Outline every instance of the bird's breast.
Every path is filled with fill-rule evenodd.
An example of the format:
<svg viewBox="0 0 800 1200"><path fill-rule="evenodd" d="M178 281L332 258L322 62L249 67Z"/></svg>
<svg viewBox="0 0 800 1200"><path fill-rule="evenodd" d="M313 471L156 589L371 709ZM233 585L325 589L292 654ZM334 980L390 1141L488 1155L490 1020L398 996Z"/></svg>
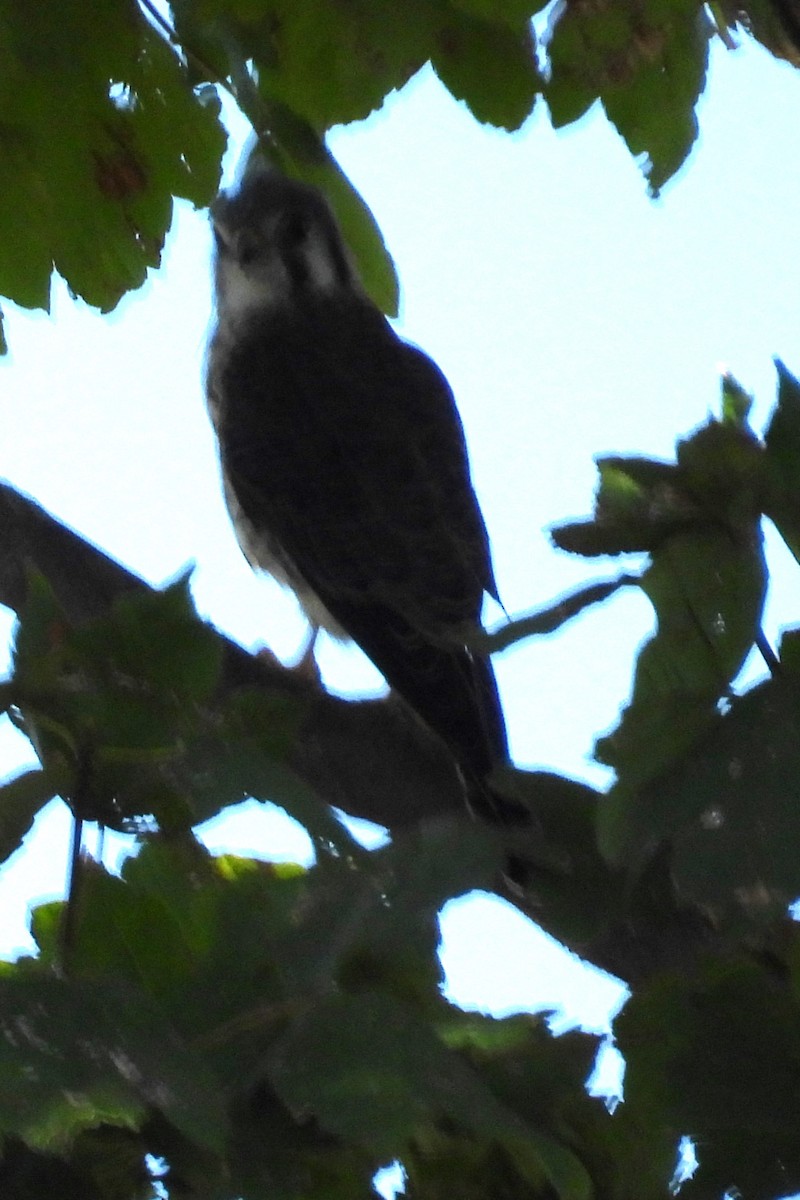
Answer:
<svg viewBox="0 0 800 1200"><path fill-rule="evenodd" d="M338 641L348 641L350 637L330 613L300 572L283 546L267 529L257 527L246 515L227 477L223 474L223 489L225 501L240 548L251 567L255 570L264 572L293 592L308 622L315 628L323 629Z"/></svg>

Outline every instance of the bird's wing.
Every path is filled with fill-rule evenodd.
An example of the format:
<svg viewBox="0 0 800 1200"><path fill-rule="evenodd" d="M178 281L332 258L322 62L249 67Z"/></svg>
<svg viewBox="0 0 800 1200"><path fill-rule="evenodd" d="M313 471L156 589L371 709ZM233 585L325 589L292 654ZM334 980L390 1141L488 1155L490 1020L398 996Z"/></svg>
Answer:
<svg viewBox="0 0 800 1200"><path fill-rule="evenodd" d="M401 341L381 315L367 303L322 301L288 317L264 316L232 352L223 378L224 405L219 428L225 474L245 515L256 527L267 530L335 617L339 606L371 601L398 615L409 627L434 635L479 619L483 591L496 595L486 531L471 484L463 432L450 388L435 364L425 354Z"/></svg>

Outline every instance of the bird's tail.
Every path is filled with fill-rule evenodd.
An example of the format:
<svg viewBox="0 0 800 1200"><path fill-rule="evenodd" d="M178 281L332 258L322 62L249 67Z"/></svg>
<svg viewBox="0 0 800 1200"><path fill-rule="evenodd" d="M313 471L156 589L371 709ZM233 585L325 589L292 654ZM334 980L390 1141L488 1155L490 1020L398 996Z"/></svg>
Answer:
<svg viewBox="0 0 800 1200"><path fill-rule="evenodd" d="M469 807L476 816L492 823L516 826L529 823L531 813L516 801L500 795L488 779L495 767L508 763L509 755L507 735L495 674L490 661L476 656L461 647L449 649L427 645L428 669L425 686L414 705L417 712L448 746L455 758L463 775Z"/></svg>
<svg viewBox="0 0 800 1200"><path fill-rule="evenodd" d="M497 796L485 781L494 768L508 762L508 743L504 719L493 668L489 660L476 656L464 646L424 637L393 610L375 607L369 609L369 620L364 618L364 608L339 606L336 615L387 680L392 689L447 746L461 769L473 812L485 819L519 824L520 807Z"/></svg>

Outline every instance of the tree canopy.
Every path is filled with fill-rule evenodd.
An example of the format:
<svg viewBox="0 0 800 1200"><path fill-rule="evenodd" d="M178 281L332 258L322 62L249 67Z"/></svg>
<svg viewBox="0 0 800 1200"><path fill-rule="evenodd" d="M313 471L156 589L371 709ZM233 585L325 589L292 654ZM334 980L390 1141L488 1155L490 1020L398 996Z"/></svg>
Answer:
<svg viewBox="0 0 800 1200"><path fill-rule="evenodd" d="M622 455L602 457L593 516L555 527L554 544L587 560L587 586L485 638L485 651L550 632L622 588L641 588L656 612L657 628L638 656L631 702L595 752L616 774L609 795L550 772L504 771L496 783L532 812L524 829L486 828L470 818L450 756L388 700L347 702L328 695L313 681L243 650L197 619L185 579L157 592L6 485L0 487L0 601L18 614L13 675L0 686L3 711L31 739L41 764L0 787L0 857L13 855L45 803L60 795L78 819L137 834L138 845L118 876L77 857L69 901L38 906L31 921L39 955L0 965L0 1195L38 1200L50 1189L66 1200L217 1200L373 1196L376 1171L399 1161L409 1197L641 1200L668 1195L682 1135L696 1139L701 1168L681 1186L688 1198L719 1197L731 1187L764 1200L800 1188L795 1094L800 1088L798 933L788 907L800 894L798 754L800 663L796 630L770 648L761 629L767 578L761 526L771 520L794 557L800 557L800 383L779 363L776 406L764 431L749 426L750 398L732 377L723 377L719 414L677 443L674 463ZM516 0L416 0L401 13L393 0L176 0L168 9L140 0L29 6L7 0L0 6L0 293L21 306L47 308L54 270L77 296L108 312L159 263L176 196L203 208L217 192L225 140L219 94L229 93L280 170L322 187L336 210L373 299L390 315L397 307L397 278L376 222L325 146L326 130L367 116L426 63L479 121L515 131L539 104L560 127L600 103L656 193L686 160L694 143L711 39L757 38L774 54L800 66L800 13L791 1L704 5L688 0L571 0L538 13ZM437 915L447 900L479 887L502 895L576 953L626 980L633 994L614 1027L627 1066L624 1103L613 1113L585 1091L598 1039L576 1032L554 1039L542 1017L493 1018L465 1013L442 997ZM206 852L192 830L246 797L279 803L310 831L317 857L310 869ZM368 853L339 821L338 811L379 822L391 838ZM753 646L761 651L770 677L741 695L731 688ZM597 583L591 559L618 557L619 575Z"/></svg>

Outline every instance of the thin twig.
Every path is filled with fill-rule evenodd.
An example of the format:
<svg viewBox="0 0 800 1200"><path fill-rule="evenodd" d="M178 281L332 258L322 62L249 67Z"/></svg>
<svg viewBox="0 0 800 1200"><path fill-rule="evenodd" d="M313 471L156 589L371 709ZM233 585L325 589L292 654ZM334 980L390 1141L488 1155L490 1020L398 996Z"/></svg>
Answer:
<svg viewBox="0 0 800 1200"><path fill-rule="evenodd" d="M64 913L59 933L59 954L62 971L68 975L75 944L81 897L82 871L82 850L84 815L87 811L87 803L92 773L92 751L85 749L79 754L71 798L71 807L74 815L67 894Z"/></svg>
<svg viewBox="0 0 800 1200"><path fill-rule="evenodd" d="M716 32L727 49L733 51L738 50L738 44L732 33L721 4L716 0L711 0L708 7L714 21Z"/></svg>
<svg viewBox="0 0 800 1200"><path fill-rule="evenodd" d="M613 579L584 586L564 596L548 607L514 619L490 631L481 631L469 640L470 648L484 654L496 653L524 639L532 637L549 635L590 606L603 602L621 588L641 585L641 576L625 573Z"/></svg>
<svg viewBox="0 0 800 1200"><path fill-rule="evenodd" d="M168 41L184 55L187 61L192 61L203 72L208 76L209 80L222 88L236 100L236 95L234 89L226 78L219 75L215 68L181 39L174 28L164 16L157 10L151 0L137 0L140 6L167 37Z"/></svg>
<svg viewBox="0 0 800 1200"><path fill-rule="evenodd" d="M63 973L68 974L72 950L74 946L77 918L77 906L81 869L81 853L83 833L83 819L79 816L73 816L72 833L67 885L67 896L59 931L59 958Z"/></svg>
<svg viewBox="0 0 800 1200"><path fill-rule="evenodd" d="M756 634L755 643L770 673L774 677L779 677L782 673L781 663L770 644L767 640L762 629L759 629Z"/></svg>
<svg viewBox="0 0 800 1200"><path fill-rule="evenodd" d="M172 25L155 7L151 0L137 0L141 7L151 18L172 45L207 76L209 80L227 92L235 102L239 110L249 121L259 140L274 142L274 135L271 129L271 110L259 93L253 80L247 69L243 55L235 51L232 45L221 47L226 51L230 73L230 77L221 76L215 68L200 54L180 38Z"/></svg>

